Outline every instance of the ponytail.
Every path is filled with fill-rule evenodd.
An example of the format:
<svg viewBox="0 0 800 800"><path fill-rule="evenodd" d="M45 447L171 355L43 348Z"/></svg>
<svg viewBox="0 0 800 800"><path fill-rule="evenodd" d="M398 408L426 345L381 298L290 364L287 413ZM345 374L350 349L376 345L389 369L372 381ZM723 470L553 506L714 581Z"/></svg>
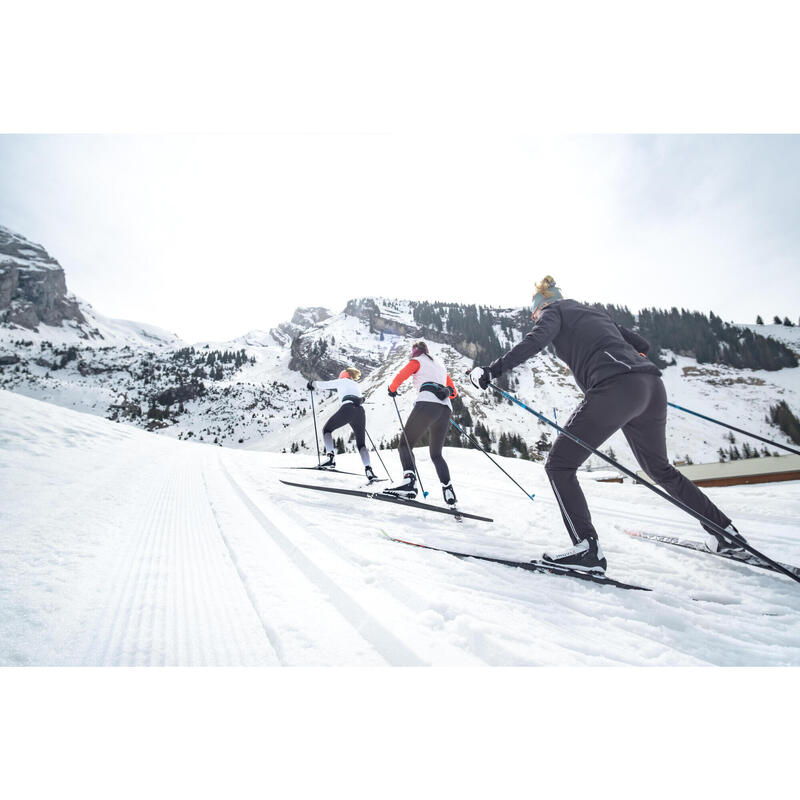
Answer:
<svg viewBox="0 0 800 800"><path fill-rule="evenodd" d="M536 291L546 298L550 298L555 294L554 289L556 283L553 277L548 275L543 278L540 282L535 284Z"/></svg>

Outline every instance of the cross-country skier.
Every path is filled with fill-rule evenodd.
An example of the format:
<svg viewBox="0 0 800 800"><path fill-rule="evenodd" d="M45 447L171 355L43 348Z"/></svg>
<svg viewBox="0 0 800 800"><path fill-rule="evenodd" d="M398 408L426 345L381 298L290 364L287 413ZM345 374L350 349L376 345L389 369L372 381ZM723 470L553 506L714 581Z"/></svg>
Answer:
<svg viewBox="0 0 800 800"><path fill-rule="evenodd" d="M370 465L370 456L365 444L366 416L363 406L364 398L357 381L360 379L361 371L353 366L341 371L337 379L326 381L308 381L307 388L312 391L319 390L337 390L341 406L323 426L323 439L327 460L320 465L324 468L335 468L335 454L332 432L349 423L355 434L357 448L361 457L367 479L371 483L377 479Z"/></svg>
<svg viewBox="0 0 800 800"><path fill-rule="evenodd" d="M457 391L444 365L430 355L426 343L421 341L413 343L410 361L396 374L389 386L388 392L391 397L395 397L400 385L411 376L413 385L418 392L414 407L405 424L399 447L401 461L404 472L402 483L385 490L386 493L413 499L417 495L415 464L411 449L426 431L430 431L430 455L442 486L444 500L448 505L455 506L456 498L452 485L448 466L441 453L448 429L452 410L451 399L457 396Z"/></svg>
<svg viewBox="0 0 800 800"><path fill-rule="evenodd" d="M536 324L520 343L490 365L474 370L482 389L488 388L489 381L514 368L552 343L559 358L567 363L585 397L564 427L595 449L620 428L643 471L671 495L724 529L741 537L729 518L709 500L707 496L671 465L667 457L665 434L667 402L660 371L646 356L650 344L636 333L616 324L607 313L564 298L553 278L547 275L536 287L532 308L532 318ZM606 564L584 495L576 478L576 469L589 457L589 452L566 436L559 434L544 465L574 547L559 555L543 554L543 560L581 570L605 572ZM706 529L709 534L707 544L711 552L730 552L743 549Z"/></svg>

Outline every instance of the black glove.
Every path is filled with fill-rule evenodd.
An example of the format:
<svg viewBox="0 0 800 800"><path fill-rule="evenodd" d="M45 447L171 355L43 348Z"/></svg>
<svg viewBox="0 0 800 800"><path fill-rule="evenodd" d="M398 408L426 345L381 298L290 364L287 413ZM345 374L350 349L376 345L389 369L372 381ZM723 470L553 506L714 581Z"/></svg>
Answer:
<svg viewBox="0 0 800 800"><path fill-rule="evenodd" d="M388 390L388 395L391 397L396 397L398 393L390 388Z"/></svg>
<svg viewBox="0 0 800 800"><path fill-rule="evenodd" d="M478 384L481 389L484 390L488 389L489 383L491 376L489 367L481 367L477 368L481 371L478 379Z"/></svg>
<svg viewBox="0 0 800 800"><path fill-rule="evenodd" d="M314 390L313 381L309 381L307 384L307 389L312 391Z"/></svg>
<svg viewBox="0 0 800 800"><path fill-rule="evenodd" d="M502 358L498 358L490 364L489 369L491 373L491 378L499 378L502 374L504 370Z"/></svg>

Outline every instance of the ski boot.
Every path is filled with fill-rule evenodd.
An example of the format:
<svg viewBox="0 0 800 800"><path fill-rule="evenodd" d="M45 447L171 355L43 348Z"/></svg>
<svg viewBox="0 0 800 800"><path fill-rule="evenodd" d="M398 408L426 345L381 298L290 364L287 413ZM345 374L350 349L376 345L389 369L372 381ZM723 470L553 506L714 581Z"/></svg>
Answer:
<svg viewBox="0 0 800 800"><path fill-rule="evenodd" d="M442 484L442 488L443 496L445 503L449 506L454 507L457 501L455 493L452 486L451 482L446 484Z"/></svg>
<svg viewBox="0 0 800 800"><path fill-rule="evenodd" d="M334 469L336 465L335 462L335 452L328 452L326 455L327 460L322 462L319 466L323 469Z"/></svg>
<svg viewBox="0 0 800 800"><path fill-rule="evenodd" d="M747 552L745 548L735 542L712 533L708 533L706 539L706 546L712 553L725 554L743 554ZM740 541L745 542L747 541L738 531L731 522L725 530L726 532L736 536Z"/></svg>
<svg viewBox="0 0 800 800"><path fill-rule="evenodd" d="M552 556L546 553L542 557L541 561L579 571L605 574L607 562L596 539L584 539L571 548L561 553Z"/></svg>
<svg viewBox="0 0 800 800"><path fill-rule="evenodd" d="M371 466L365 466L365 473L369 484L376 482L378 480Z"/></svg>
<svg viewBox="0 0 800 800"><path fill-rule="evenodd" d="M416 479L416 475L414 471L405 471L402 482L396 486L385 489L384 493L390 495L406 499L413 499L417 497Z"/></svg>

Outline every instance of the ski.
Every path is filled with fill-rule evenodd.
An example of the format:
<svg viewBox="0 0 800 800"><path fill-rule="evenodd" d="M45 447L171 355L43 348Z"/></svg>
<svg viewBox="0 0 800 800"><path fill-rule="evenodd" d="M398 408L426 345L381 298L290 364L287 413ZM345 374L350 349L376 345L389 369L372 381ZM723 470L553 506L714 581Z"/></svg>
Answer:
<svg viewBox="0 0 800 800"><path fill-rule="evenodd" d="M295 487L361 497L427 510L458 518L458 517L487 522L494 522L491 518L440 507L434 505L388 495L378 492L374 492L345 489L335 487L321 486L297 483L281 479L282 483Z"/></svg>
<svg viewBox="0 0 800 800"><path fill-rule="evenodd" d="M459 552L395 538L381 531L384 536L391 541L433 551L440 552L462 559L475 559L540 573L573 577L602 585L607 585L622 589L648 591L653 591L646 587L626 583L618 581L601 574L580 571L547 563L540 560L520 561L503 559L470 553Z"/></svg>
<svg viewBox="0 0 800 800"><path fill-rule="evenodd" d="M353 475L363 477L363 473L355 473L327 467L317 466L303 466L299 467L279 467L279 469L313 470L320 472L326 472Z"/></svg>
<svg viewBox="0 0 800 800"><path fill-rule="evenodd" d="M685 540L675 537L653 534L639 531L625 530L628 535L640 539L684 548L734 561L740 563L781 574L778 570L749 553L715 553L711 551L702 543L690 540ZM781 563L780 565L800 578L800 567Z"/></svg>

